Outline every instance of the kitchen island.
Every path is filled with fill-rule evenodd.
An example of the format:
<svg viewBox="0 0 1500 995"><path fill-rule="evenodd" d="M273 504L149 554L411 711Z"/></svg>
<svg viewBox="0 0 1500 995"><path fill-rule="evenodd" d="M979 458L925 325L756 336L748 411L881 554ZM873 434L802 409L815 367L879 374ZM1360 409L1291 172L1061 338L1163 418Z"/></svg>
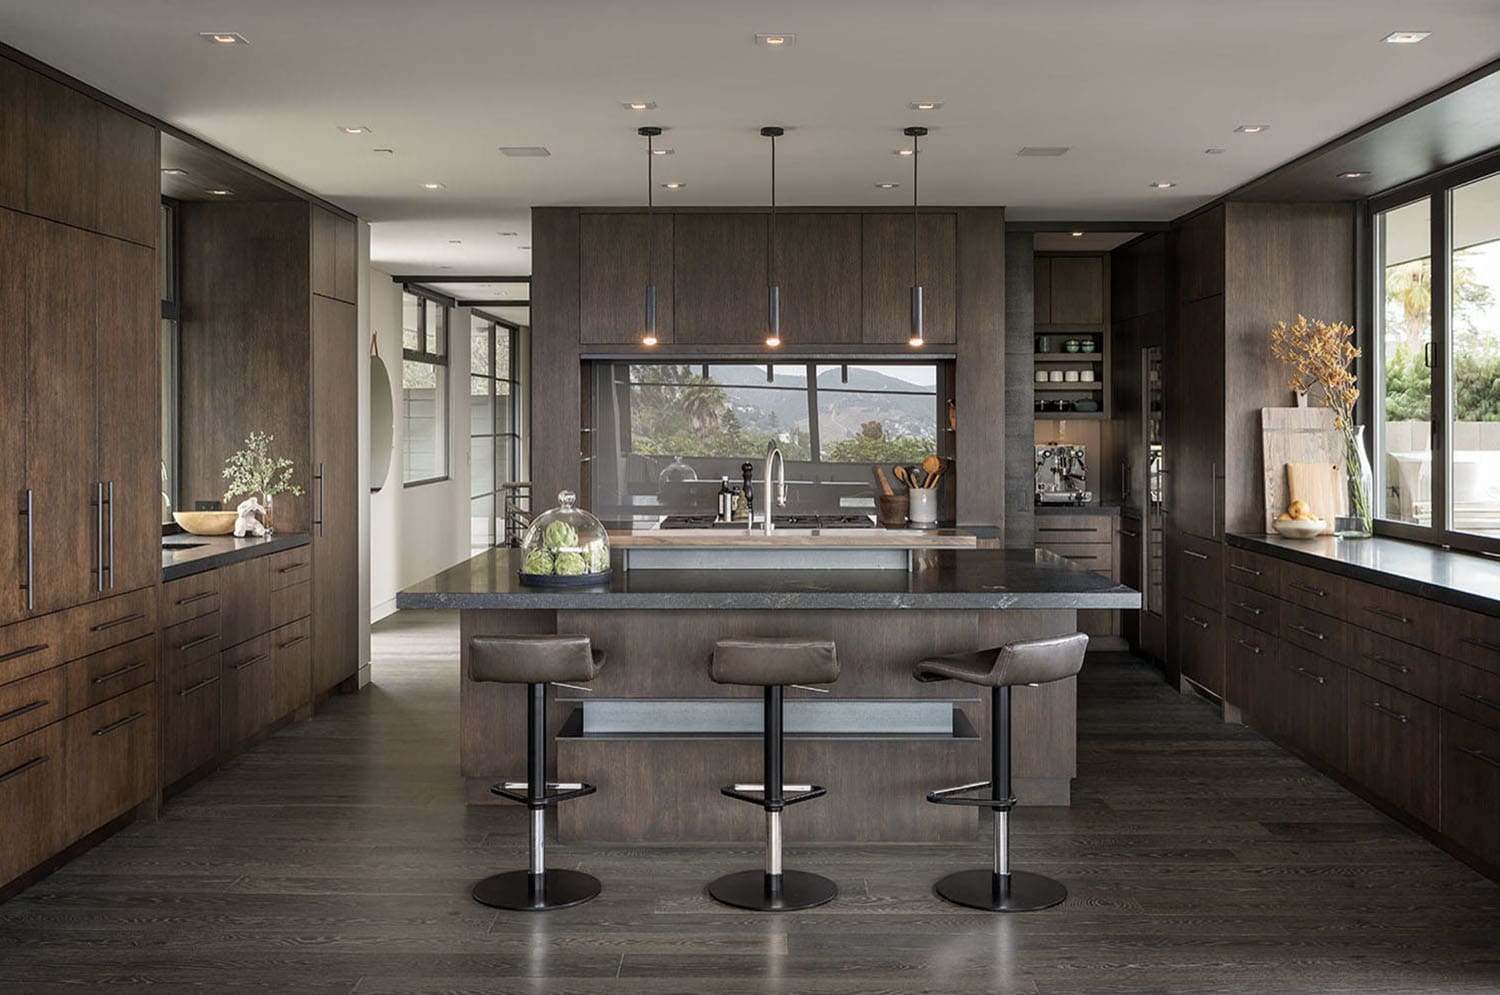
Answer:
<svg viewBox="0 0 1500 995"><path fill-rule="evenodd" d="M726 636L805 636L835 640L843 671L827 695L787 689L787 778L828 786L830 799L795 812L796 838L826 841L968 840L980 831L975 809L926 804L926 791L987 778L989 720L983 690L957 683L918 684L911 675L917 659L1075 631L1077 609L1139 608L1139 593L1046 552L989 550L914 550L907 570L780 569L776 570L625 569L623 551L614 552L611 582L590 588L534 588L519 583L520 551L494 548L398 594L401 609L455 609L461 611L461 766L471 804L495 801L488 787L524 769L525 688L475 684L467 679L467 643L473 635L512 633L583 633L608 654L608 664L587 693L559 687L549 706L549 729L556 742L548 772L597 784L599 794L558 809L560 839L640 842L751 841L760 838L759 812L719 795L721 785L759 779L759 699L756 689L715 685L706 669L715 641ZM1017 795L1022 804L1067 805L1076 754L1075 682L1016 689L1013 745ZM796 542L795 534L779 532L767 543Z"/></svg>

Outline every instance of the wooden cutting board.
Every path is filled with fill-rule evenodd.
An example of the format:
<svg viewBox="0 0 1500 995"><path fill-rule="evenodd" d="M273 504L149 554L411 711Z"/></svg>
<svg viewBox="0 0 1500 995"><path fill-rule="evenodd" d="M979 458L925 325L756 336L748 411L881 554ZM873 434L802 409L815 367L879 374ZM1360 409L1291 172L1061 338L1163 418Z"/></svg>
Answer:
<svg viewBox="0 0 1500 995"><path fill-rule="evenodd" d="M1324 520L1327 524L1324 535L1332 534L1335 517L1343 515L1345 502L1340 467L1336 464L1328 462L1292 462L1286 464L1288 502L1300 500L1307 504L1315 516Z"/></svg>
<svg viewBox="0 0 1500 995"><path fill-rule="evenodd" d="M1273 532L1272 520L1286 510L1291 498L1288 492L1286 466L1293 463L1319 463L1343 466L1343 449L1339 434L1335 429L1332 411L1323 406L1262 409L1262 463L1265 499L1265 533Z"/></svg>

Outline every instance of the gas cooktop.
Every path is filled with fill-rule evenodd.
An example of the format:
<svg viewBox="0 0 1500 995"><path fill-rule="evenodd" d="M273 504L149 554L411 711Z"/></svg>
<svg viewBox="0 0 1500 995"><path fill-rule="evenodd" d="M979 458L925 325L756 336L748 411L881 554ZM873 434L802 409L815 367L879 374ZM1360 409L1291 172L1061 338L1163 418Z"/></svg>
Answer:
<svg viewBox="0 0 1500 995"><path fill-rule="evenodd" d="M778 515L773 517L773 525L777 528L804 529L849 529L874 528L875 524L872 518L866 515ZM712 515L668 515L659 524L660 529L731 529L748 530L745 522L720 522Z"/></svg>

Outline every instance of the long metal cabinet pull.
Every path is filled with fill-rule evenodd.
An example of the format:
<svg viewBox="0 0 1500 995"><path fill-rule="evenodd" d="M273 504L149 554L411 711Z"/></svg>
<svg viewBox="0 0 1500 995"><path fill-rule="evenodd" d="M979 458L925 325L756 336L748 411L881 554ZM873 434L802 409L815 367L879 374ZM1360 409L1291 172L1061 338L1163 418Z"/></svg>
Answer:
<svg viewBox="0 0 1500 995"><path fill-rule="evenodd" d="M326 474L325 463L320 461L316 478L319 484L318 509L317 523L319 536L323 536L325 532L324 520L325 516Z"/></svg>
<svg viewBox="0 0 1500 995"><path fill-rule="evenodd" d="M109 577L108 588L114 590L115 584L114 566L115 562L115 533L114 496L114 481L109 481L107 487L109 543L108 548L108 573Z"/></svg>
<svg viewBox="0 0 1500 995"><path fill-rule="evenodd" d="M33 490L28 488L25 492L25 502L23 512L26 518L26 581L24 588L26 595L26 611L33 611L35 607L34 589L35 585L34 552L34 513Z"/></svg>
<svg viewBox="0 0 1500 995"><path fill-rule="evenodd" d="M102 482L96 482L95 487L96 492L94 505L96 510L96 591L101 593L104 589L103 575L104 569L104 517L103 498L104 486Z"/></svg>

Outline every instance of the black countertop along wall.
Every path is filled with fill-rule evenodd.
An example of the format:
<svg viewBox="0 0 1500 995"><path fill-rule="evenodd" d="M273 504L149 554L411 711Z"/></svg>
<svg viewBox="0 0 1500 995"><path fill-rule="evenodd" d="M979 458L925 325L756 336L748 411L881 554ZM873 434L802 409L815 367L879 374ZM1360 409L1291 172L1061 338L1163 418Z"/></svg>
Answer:
<svg viewBox="0 0 1500 995"><path fill-rule="evenodd" d="M1228 534L1227 541L1231 546L1272 556L1463 609L1500 617L1500 562L1481 556L1421 543L1378 536L1362 540L1339 540L1328 536L1309 540L1293 540L1274 535Z"/></svg>
<svg viewBox="0 0 1500 995"><path fill-rule="evenodd" d="M195 536L188 533L179 533L164 537L162 547L163 581L170 581L219 568L244 560L267 555L308 544L311 540L310 535L303 533L278 533L262 538L236 538L232 536Z"/></svg>

